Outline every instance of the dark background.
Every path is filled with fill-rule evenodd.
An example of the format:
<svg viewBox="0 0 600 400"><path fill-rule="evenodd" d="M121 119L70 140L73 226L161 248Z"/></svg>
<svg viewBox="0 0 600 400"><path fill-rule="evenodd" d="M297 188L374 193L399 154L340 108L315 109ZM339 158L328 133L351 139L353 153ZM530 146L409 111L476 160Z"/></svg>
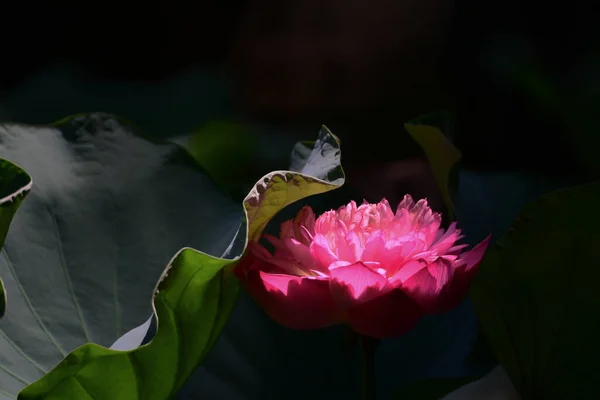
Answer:
<svg viewBox="0 0 600 400"><path fill-rule="evenodd" d="M587 97L592 87L599 93L596 49L598 25L589 2L494 1L404 0L289 0L207 1L191 2L175 1L135 4L131 2L11 2L2 5L0 77L0 95L16 92L32 76L56 64L74 66L99 84L132 84L150 88L199 67L217 72L228 84L227 106L233 118L277 127L283 133L299 128L317 129L323 122L342 138L349 178L383 170L388 171L380 189L364 188L364 192L390 192L393 180L430 179L419 149L402 129L402 123L419 115L445 108L455 115L454 140L464 155L464 167L476 170L508 170L540 173L544 175L575 175L587 172L570 135L570 129L544 99L549 89L535 79L543 75L549 84L570 96ZM33 106L29 113L13 112L20 122L42 123ZM534 68L524 79L521 69ZM73 106L71 112L111 110L80 110ZM168 93L176 101L177 93Z"/></svg>
<svg viewBox="0 0 600 400"><path fill-rule="evenodd" d="M9 118L19 122L48 123L72 113L92 111L115 112L161 134L183 134L213 119L225 118L262 125L281 135L315 134L321 124L326 124L341 138L348 183L373 202L385 196L394 204L406 193L428 198L435 209L442 209L435 182L419 148L402 128L403 121L444 108L455 116L454 141L463 153L463 166L467 172L456 207L466 211L459 220L470 238L502 233L524 202L562 184L546 184L551 180L577 181L596 177L597 173L582 159L580 145L574 139L574 129L596 138L600 84L597 16L583 0L555 3L527 0L450 1L446 0L306 0L196 1L172 0L152 3L100 2L9 2L0 6L0 98ZM399 352L382 352L383 365L396 365ZM396 382L396 370L381 368L388 382ZM577 115L561 113L565 104L576 104ZM223 90L216 82L224 81Z"/></svg>

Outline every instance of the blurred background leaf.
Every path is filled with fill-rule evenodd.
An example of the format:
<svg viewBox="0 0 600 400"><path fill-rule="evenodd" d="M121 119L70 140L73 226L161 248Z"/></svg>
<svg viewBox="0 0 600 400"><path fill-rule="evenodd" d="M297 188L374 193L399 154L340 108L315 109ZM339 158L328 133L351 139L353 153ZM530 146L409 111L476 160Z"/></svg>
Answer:
<svg viewBox="0 0 600 400"><path fill-rule="evenodd" d="M417 125L411 123L405 124L405 128L408 132L421 147L425 153L437 182L439 190L446 206L446 214L449 219L454 219L454 208L451 197L451 174L455 166L461 158L461 153L444 134L440 129L434 126L424 125Z"/></svg>
<svg viewBox="0 0 600 400"><path fill-rule="evenodd" d="M600 304L595 287L598 267L594 261L595 244L599 234L598 227L600 222L592 210L600 199L600 186L595 183L561 190L547 194L525 207L510 229L487 254L470 293L486 336L513 383L524 398L566 399L588 399L600 396L600 392L594 381L594 368L600 353L600 348L594 338Z"/></svg>
<svg viewBox="0 0 600 400"><path fill-rule="evenodd" d="M194 370L204 359L217 340L236 302L239 283L233 272L237 259L219 258L188 248L180 251L167 266L152 296L158 322L156 335L147 345L124 352L108 349L92 344L85 345L77 349L48 374L23 390L18 397L25 399L39 399L53 397L87 397L97 399L153 399L160 400L172 397L183 385ZM243 228L244 248L249 241L257 241L269 220L282 208L305 197L337 189L344 181L344 175L339 162L339 142L324 128L316 142L314 160L318 160L321 155L321 148L327 146L335 148L336 162L329 162L330 167L324 174L324 178L286 171L272 173L259 181L243 202L246 223ZM330 175L337 177L334 181L328 181L325 176ZM309 162L302 171L312 168ZM111 385L105 385L107 379L111 381Z"/></svg>

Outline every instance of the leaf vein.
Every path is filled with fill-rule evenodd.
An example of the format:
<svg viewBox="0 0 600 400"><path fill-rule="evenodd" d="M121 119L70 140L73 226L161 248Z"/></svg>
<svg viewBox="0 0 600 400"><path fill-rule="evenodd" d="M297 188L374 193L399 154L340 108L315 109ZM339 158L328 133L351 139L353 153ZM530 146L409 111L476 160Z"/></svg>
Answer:
<svg viewBox="0 0 600 400"><path fill-rule="evenodd" d="M13 264L7 252L5 245L0 252L4 258L7 264L8 268L14 277L19 290L22 294L25 301L36 320L44 332L55 346L64 358L67 353L58 343L54 337L49 331L38 314L35 310L32 304L30 299L20 281Z"/></svg>
<svg viewBox="0 0 600 400"><path fill-rule="evenodd" d="M83 314L74 290L72 281L66 262L65 256L60 233L56 217L52 210L48 208L53 226L53 230L57 243L61 261L61 266L63 270L71 296L79 318L81 323L82 329L84 333L85 337L88 342L92 342L84 319Z"/></svg>
<svg viewBox="0 0 600 400"><path fill-rule="evenodd" d="M27 360L44 374L46 374L47 370L45 369L38 363L25 353L23 349L18 346L14 341L12 341L4 331L0 329L0 333L11 346L18 352Z"/></svg>

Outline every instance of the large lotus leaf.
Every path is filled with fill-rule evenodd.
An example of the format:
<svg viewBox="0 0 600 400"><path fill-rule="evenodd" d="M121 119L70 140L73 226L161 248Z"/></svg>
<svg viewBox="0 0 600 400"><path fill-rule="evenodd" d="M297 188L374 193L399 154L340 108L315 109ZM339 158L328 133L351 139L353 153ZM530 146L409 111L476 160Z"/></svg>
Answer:
<svg viewBox="0 0 600 400"><path fill-rule="evenodd" d="M4 280L9 300L6 316L0 322L0 388L9 395L0 398L13 397L26 385L40 378L74 349L88 342L110 345L125 332L146 320L152 313L149 298L165 266L174 254L184 246L192 246L208 253L222 255L241 224L242 209L219 192L186 152L176 145L152 143L136 135L130 127L107 115L90 115L68 119L55 126L0 125L0 156L18 164L31 174L36 186L14 218L0 258L0 275Z"/></svg>
<svg viewBox="0 0 600 400"><path fill-rule="evenodd" d="M176 393L217 340L234 305L238 288L237 280L231 273L237 259L220 258L189 248L180 251L168 265L157 287L153 303L158 321L158 328L152 342L130 351L111 350L94 344L84 345L73 352L46 376L20 392L19 399L141 399L146 400L170 398ZM265 176L257 183L244 200L245 224L244 234L246 242L257 240L270 219L281 209L302 198L334 189L343 183L344 177L339 161L339 149L337 139L325 129L321 133L319 141L328 143L337 148L338 165L333 166L334 172L327 181L298 172L276 171ZM204 231L219 235L211 224L203 224Z"/></svg>
<svg viewBox="0 0 600 400"><path fill-rule="evenodd" d="M32 183L31 177L27 173L17 166L5 160L0 159L0 248L3 246L9 227L17 210L31 189ZM2 279L2 275L0 275L0 318L4 315L6 307L6 297L5 288Z"/></svg>
<svg viewBox="0 0 600 400"><path fill-rule="evenodd" d="M585 399L600 398L600 388L595 382L595 369L600 352L596 337L600 311L600 298L597 291L597 283L600 276L595 253L600 234L600 218L594 211L600 199L600 184L595 183L561 190L547 194L526 206L507 233L488 251L471 291L471 297L487 338L515 386L524 398L565 399Z"/></svg>

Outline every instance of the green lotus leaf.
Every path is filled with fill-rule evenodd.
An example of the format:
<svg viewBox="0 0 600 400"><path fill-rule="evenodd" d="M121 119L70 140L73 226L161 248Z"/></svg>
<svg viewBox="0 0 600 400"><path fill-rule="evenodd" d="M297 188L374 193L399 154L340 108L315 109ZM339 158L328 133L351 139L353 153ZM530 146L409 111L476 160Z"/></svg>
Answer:
<svg viewBox="0 0 600 400"><path fill-rule="evenodd" d="M595 370L600 351L596 338L600 312L600 299L597 288L600 272L596 260L596 248L600 235L600 217L594 211L600 201L600 184L594 183L548 193L526 206L508 231L487 253L471 289L471 297L486 338L523 399L538 398L549 399L585 399L600 398L600 388L595 382Z"/></svg>
<svg viewBox="0 0 600 400"><path fill-rule="evenodd" d="M0 271L12 271L6 282L8 294L17 298L14 314L11 306L0 326L7 340L0 340L0 387L6 392L4 398L35 399L118 399L163 400L174 395L214 345L236 301L239 285L232 271L246 242L257 239L272 216L286 206L302 198L337 188L344 180L337 139L324 128L315 144L315 152L322 146L336 147L337 162L325 179L302 172L276 171L266 175L252 188L241 207L220 192L188 153L178 145L152 142L143 138L130 126L110 116L96 114L71 118L54 127L35 127L20 125L0 125L0 138L5 138L0 155L24 166L39 184L41 190L31 192L22 214L18 213L7 239L7 258L0 262ZM127 351L106 348L124 333L142 324L153 311L157 317L157 332L149 343Z"/></svg>

